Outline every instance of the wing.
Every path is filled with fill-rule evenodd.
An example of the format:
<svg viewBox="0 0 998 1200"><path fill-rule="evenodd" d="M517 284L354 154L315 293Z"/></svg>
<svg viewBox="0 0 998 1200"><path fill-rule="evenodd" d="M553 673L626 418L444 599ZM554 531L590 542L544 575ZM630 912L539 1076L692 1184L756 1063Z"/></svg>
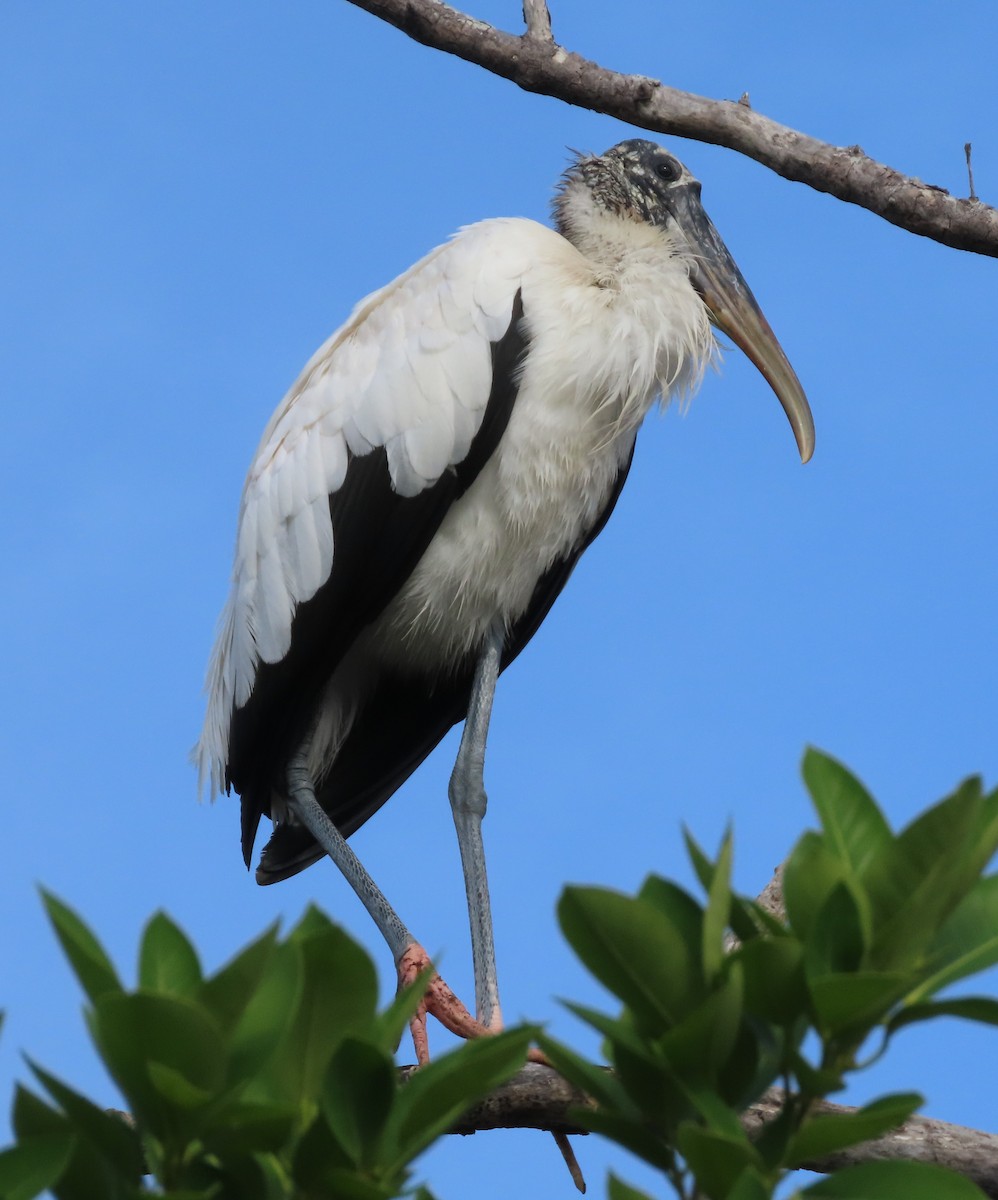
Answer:
<svg viewBox="0 0 998 1200"><path fill-rule="evenodd" d="M429 754L453 725L464 718L467 712L475 663L471 660L460 673L446 679L428 696L425 687L401 677L383 680L351 730L317 796L344 836L349 836L382 806ZM634 447L622 466L604 509L583 542L567 558L554 562L536 586L528 609L510 631L501 664L503 671L529 642L567 582L579 558L603 529L617 502L632 461ZM294 824L278 824L265 849L255 877L260 884L273 884L296 874L322 857L324 853L306 829Z"/></svg>
<svg viewBox="0 0 998 1200"><path fill-rule="evenodd" d="M360 303L346 324L317 352L270 421L250 471L243 493L231 590L209 669L207 717L195 755L203 781L214 792L229 784L260 799L305 731L323 686L362 628L375 618L415 566L450 505L473 481L503 432L516 393L518 360L524 348L519 292L530 266L532 238L551 231L527 221L492 221L468 228L390 285Z"/></svg>

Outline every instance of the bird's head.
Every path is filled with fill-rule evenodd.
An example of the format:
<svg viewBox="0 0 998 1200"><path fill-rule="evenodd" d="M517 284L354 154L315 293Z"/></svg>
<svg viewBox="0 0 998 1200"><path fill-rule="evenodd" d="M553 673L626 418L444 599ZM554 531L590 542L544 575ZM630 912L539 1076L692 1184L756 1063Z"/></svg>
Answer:
<svg viewBox="0 0 998 1200"><path fill-rule="evenodd" d="M628 238L664 238L687 266L689 281L700 296L715 327L732 339L768 380L789 419L803 461L810 459L814 446L814 425L808 402L799 381L746 282L700 202L701 185L675 156L656 144L641 138L622 142L600 155L580 155L566 172L554 201L554 217L559 233L586 252L594 242L606 242L606 232L616 222L626 223Z"/></svg>

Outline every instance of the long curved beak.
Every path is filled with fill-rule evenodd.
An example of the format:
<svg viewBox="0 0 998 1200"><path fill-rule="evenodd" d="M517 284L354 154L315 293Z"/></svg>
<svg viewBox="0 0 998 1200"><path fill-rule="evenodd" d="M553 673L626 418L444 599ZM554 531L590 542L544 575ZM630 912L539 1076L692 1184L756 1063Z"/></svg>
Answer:
<svg viewBox="0 0 998 1200"><path fill-rule="evenodd" d="M802 460L805 464L813 454L815 438L813 418L802 386L746 282L717 231L702 207L699 183L692 182L670 189L670 209L694 253L691 280L710 311L712 323L744 352L767 380L781 403L792 428Z"/></svg>

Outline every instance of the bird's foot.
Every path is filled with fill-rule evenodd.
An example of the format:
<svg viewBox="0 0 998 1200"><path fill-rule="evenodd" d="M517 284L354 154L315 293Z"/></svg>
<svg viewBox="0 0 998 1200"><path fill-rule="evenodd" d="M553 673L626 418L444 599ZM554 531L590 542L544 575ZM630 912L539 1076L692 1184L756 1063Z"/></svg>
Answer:
<svg viewBox="0 0 998 1200"><path fill-rule="evenodd" d="M501 1018L497 1010L491 1023L487 1025L472 1016L467 1008L437 972L428 954L419 943L413 942L407 946L398 960L397 969L400 988L411 985L427 970L433 971L430 982L415 1015L409 1023L417 1061L421 1066L429 1061L429 1052L426 1017L431 1014L454 1035L467 1039L498 1033L502 1028ZM541 1050L533 1047L528 1052L528 1060L551 1067L551 1063Z"/></svg>
<svg viewBox="0 0 998 1200"><path fill-rule="evenodd" d="M499 1032L503 1025L497 1008L492 1023L487 1025L476 1019L440 976L424 948L419 943L411 942L404 950L398 960L397 967L400 988L412 985L427 969L433 973L417 1011L409 1023L417 1062L421 1066L429 1062L429 1052L426 1017L430 1013L455 1035L465 1038L485 1036ZM574 1152L565 1133L555 1133L554 1137L578 1191L585 1194L586 1185ZM533 1047L528 1052L528 1060L555 1069L542 1050Z"/></svg>
<svg viewBox="0 0 998 1200"><path fill-rule="evenodd" d="M429 1061L429 1053L426 1020L428 1014L433 1016L455 1035L465 1038L484 1036L498 1031L498 1027L487 1026L474 1017L436 971L428 954L420 944L413 942L406 947L398 961L397 966L400 988L412 984L427 970L433 971L430 981L410 1026L417 1062L422 1065Z"/></svg>

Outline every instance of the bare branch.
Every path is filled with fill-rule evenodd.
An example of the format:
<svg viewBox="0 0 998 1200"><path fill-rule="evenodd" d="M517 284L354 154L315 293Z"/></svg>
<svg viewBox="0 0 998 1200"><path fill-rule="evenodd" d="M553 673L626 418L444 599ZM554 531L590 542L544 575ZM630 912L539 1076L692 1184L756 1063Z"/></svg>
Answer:
<svg viewBox="0 0 998 1200"><path fill-rule="evenodd" d="M523 0L523 10L524 20L527 27L527 36L552 44L553 38L550 15L547 7L546 0Z"/></svg>
<svg viewBox="0 0 998 1200"><path fill-rule="evenodd" d="M888 1159L899 1159L924 1162L947 1167L976 1183L987 1196L998 1198L998 1136L926 1117L913 1116L897 1129L875 1140L805 1163L806 1169L823 1173L866 1162ZM779 1111L782 1096L774 1089L741 1117L750 1134L756 1132ZM821 1113L852 1113L855 1109L823 1101L816 1105L814 1111Z"/></svg>
<svg viewBox="0 0 998 1200"><path fill-rule="evenodd" d="M823 1173L859 1163L885 1159L902 1159L929 1162L955 1170L978 1185L987 1196L998 1199L998 1136L937 1120L914 1116L897 1129L871 1142L804 1164L807 1170ZM531 1128L568 1134L585 1132L572 1120L572 1110L591 1106L591 1101L549 1068L529 1063L512 1079L468 1112L451 1132L465 1134L502 1128ZM744 1114L742 1120L750 1134L757 1134L779 1111L783 1094L774 1088ZM822 1113L849 1113L857 1110L820 1101L814 1111ZM400 1069L404 1077L418 1068L407 1067Z"/></svg>
<svg viewBox="0 0 998 1200"><path fill-rule="evenodd" d="M964 145L969 181L969 199L975 202L978 198L975 192L972 162L972 144L969 142Z"/></svg>
<svg viewBox="0 0 998 1200"><path fill-rule="evenodd" d="M783 863L776 868L770 881L759 895L757 901L770 915L782 922L786 922L787 916L782 884L783 874Z"/></svg>
<svg viewBox="0 0 998 1200"><path fill-rule="evenodd" d="M803 1164L805 1169L824 1174L844 1167L877 1160L898 1159L927 1162L948 1167L976 1183L986 1195L998 1200L998 1136L934 1119L914 1116L890 1133L869 1142ZM472 1109L451 1132L464 1134L501 1128L530 1128L550 1131L561 1137L586 1132L573 1121L574 1111L595 1106L592 1100L549 1067L531 1063ZM772 1088L742 1115L741 1119L751 1137L757 1136L766 1124L778 1115L783 1099L782 1089ZM779 920L786 920L780 865L758 899L759 904ZM819 1100L812 1110L817 1113L854 1113L856 1109ZM404 1079L417 1067L402 1067L400 1073ZM739 944L732 939L729 950Z"/></svg>
<svg viewBox="0 0 998 1200"><path fill-rule="evenodd" d="M723 146L745 154L783 176L865 208L901 228L958 249L998 257L998 211L974 199L962 199L871 159L857 146L839 148L772 121L742 102L713 100L667 87L655 79L616 72L562 48L552 38L534 35L529 14L531 0L524 5L529 32L521 37L497 29L436 0L349 0L423 44L446 51L506 78L528 91L546 94L653 131Z"/></svg>

